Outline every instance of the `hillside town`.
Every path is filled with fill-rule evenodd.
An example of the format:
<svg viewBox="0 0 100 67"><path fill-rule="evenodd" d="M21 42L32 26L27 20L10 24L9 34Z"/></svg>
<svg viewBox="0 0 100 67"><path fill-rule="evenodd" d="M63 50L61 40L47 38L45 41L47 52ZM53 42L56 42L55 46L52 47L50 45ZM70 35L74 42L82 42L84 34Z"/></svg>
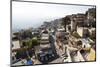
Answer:
<svg viewBox="0 0 100 67"><path fill-rule="evenodd" d="M84 13L79 13L75 14L67 15L64 17L53 20L49 21L51 22L44 21L44 22L41 26L37 28L33 28L33 27L27 29L23 29L17 32L13 32L12 35L11 53L11 60L12 66L19 65L32 65L49 64L62 63L79 62L83 62L96 61L96 8L94 7L95 8L90 8Z"/></svg>

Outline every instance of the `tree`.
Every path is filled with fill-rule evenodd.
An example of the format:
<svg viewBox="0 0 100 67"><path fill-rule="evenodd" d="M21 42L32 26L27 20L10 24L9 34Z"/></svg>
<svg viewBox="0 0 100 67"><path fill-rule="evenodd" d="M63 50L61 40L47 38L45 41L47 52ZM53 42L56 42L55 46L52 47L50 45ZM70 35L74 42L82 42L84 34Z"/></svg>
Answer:
<svg viewBox="0 0 100 67"><path fill-rule="evenodd" d="M34 46L40 44L40 41L37 39L32 39L32 46Z"/></svg>
<svg viewBox="0 0 100 67"><path fill-rule="evenodd" d="M71 20L70 19L67 15L66 17L62 18L62 25L64 26L65 30L66 33L66 26L69 25Z"/></svg>
<svg viewBox="0 0 100 67"><path fill-rule="evenodd" d="M28 55L26 53L26 49L20 49L22 50L18 50L15 56L17 60L18 59L23 58L23 59L28 57Z"/></svg>

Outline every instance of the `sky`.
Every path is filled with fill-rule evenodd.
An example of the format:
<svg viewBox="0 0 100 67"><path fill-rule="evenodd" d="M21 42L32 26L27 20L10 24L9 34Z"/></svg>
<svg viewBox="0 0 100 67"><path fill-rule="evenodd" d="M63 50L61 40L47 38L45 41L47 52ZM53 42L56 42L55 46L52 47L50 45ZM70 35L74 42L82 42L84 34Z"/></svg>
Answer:
<svg viewBox="0 0 100 67"><path fill-rule="evenodd" d="M92 6L85 6L73 5L69 5L55 4L38 3L21 2L17 2L13 1L12 4L12 28L13 30L20 29L26 29L30 27L36 28L40 26L42 24L43 24L44 21L48 21L48 22L53 20L56 19L61 18L67 15L75 14L80 13L85 13L88 9L94 7Z"/></svg>

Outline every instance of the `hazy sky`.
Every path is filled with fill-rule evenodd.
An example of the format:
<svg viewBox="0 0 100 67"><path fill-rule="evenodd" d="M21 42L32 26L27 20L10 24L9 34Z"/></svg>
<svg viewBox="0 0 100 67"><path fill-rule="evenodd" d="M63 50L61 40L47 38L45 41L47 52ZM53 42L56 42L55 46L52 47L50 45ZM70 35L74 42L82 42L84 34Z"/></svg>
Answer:
<svg viewBox="0 0 100 67"><path fill-rule="evenodd" d="M79 13L84 13L89 9L87 8L91 8L94 6L85 6L71 5L66 5L52 4L37 3L22 2L14 2L16 1L12 2L12 28L15 29L21 29L31 27L35 28L39 26L45 21L51 21L58 18L61 18L67 15Z"/></svg>

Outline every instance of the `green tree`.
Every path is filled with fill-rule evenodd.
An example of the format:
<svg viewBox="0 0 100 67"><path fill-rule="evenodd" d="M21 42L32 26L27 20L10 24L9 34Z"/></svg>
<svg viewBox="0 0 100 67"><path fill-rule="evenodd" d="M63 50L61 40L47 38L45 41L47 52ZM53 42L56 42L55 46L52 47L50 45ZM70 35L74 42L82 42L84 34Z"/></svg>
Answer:
<svg viewBox="0 0 100 67"><path fill-rule="evenodd" d="M40 40L36 39L32 39L32 46L35 46L40 44Z"/></svg>

